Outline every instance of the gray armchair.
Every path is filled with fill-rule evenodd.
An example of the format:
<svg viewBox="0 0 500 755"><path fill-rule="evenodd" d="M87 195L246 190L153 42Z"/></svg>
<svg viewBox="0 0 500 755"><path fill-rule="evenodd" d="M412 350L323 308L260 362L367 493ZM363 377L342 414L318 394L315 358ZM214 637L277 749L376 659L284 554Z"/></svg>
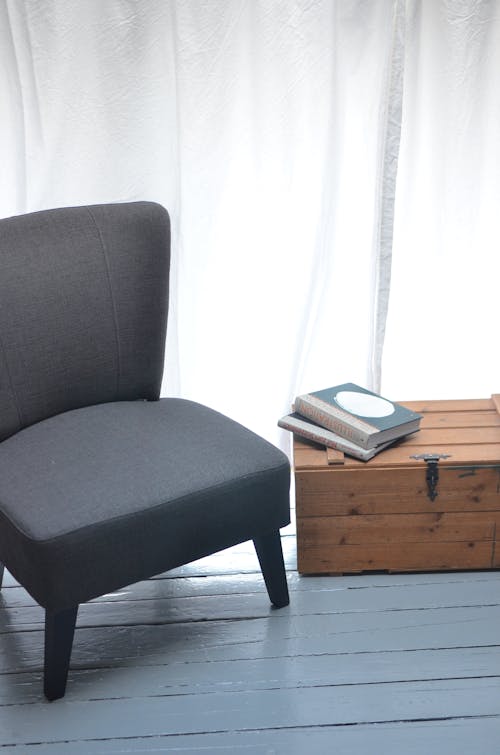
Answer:
<svg viewBox="0 0 500 755"><path fill-rule="evenodd" d="M195 402L171 398L159 399L167 316L170 232L167 212L155 203L142 202L48 210L0 221L0 561L45 610L44 692L49 701L64 695L79 603L252 538L254 542L271 602L278 607L289 603L279 530L289 522L289 464L285 455L260 437L219 413Z"/></svg>

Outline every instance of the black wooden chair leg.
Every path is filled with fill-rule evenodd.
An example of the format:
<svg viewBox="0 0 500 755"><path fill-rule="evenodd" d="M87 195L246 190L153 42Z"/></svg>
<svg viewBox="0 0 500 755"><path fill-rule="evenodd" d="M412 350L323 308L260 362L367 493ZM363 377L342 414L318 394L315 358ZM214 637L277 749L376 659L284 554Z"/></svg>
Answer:
<svg viewBox="0 0 500 755"><path fill-rule="evenodd" d="M4 566L1 562L0 565L0 589L1 589L3 581L4 570Z"/></svg>
<svg viewBox="0 0 500 755"><path fill-rule="evenodd" d="M51 611L47 609L45 615L45 647L44 670L44 693L48 700L52 701L64 696L65 692L74 633L78 609L78 605L69 609L58 611Z"/></svg>
<svg viewBox="0 0 500 755"><path fill-rule="evenodd" d="M271 602L277 607L282 607L289 604L289 595L281 543L280 532L277 530L267 534L256 537L253 541L263 575L265 583Z"/></svg>

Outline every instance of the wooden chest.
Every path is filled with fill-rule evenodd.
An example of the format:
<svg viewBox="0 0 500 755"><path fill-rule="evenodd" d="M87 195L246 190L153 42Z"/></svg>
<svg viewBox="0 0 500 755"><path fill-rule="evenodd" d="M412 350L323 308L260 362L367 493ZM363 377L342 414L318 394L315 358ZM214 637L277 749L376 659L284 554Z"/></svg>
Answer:
<svg viewBox="0 0 500 755"><path fill-rule="evenodd" d="M366 462L357 461L338 452L294 439L298 565L299 573L348 573L373 570L417 571L500 568L500 395L493 395L491 399L402 402L405 406L423 414L421 430Z"/></svg>

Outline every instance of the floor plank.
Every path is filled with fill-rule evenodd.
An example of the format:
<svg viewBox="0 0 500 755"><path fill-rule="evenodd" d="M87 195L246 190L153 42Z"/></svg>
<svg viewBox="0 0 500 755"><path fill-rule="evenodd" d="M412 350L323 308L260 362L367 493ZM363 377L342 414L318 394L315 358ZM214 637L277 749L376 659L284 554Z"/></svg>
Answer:
<svg viewBox="0 0 500 755"><path fill-rule="evenodd" d="M104 706L101 701L72 702L63 700L56 705L49 706L44 703L3 707L0 711L0 744L5 745L62 742L69 740L104 739L184 734L216 733L223 730L252 731L263 729L286 729L294 727L319 727L329 725L355 725L373 723L391 723L412 720L436 720L474 716L494 716L499 714L500 679L443 680L427 682L392 684L387 687L377 684L249 691L239 692L215 692L199 698L195 716L192 696L166 696L142 698L109 699ZM89 737L90 721L92 733Z"/></svg>
<svg viewBox="0 0 500 755"><path fill-rule="evenodd" d="M119 755L129 753L137 755L148 755L152 753L182 753L186 755L269 755L273 753L285 753L289 755L304 755L304 753L352 755L469 755L476 754L479 742L481 755L497 755L500 736L500 717L492 717L404 723L350 726L344 727L328 726L316 729L298 727L290 729L218 733L125 739L103 741L67 742L59 744L25 746L22 753L28 755Z"/></svg>
<svg viewBox="0 0 500 755"><path fill-rule="evenodd" d="M72 669L66 698L69 702L116 698L118 688L122 697L130 696L139 697L170 695L207 694L216 691L242 691L279 688L286 689L319 686L333 686L447 679L456 679L500 677L500 648L461 648L442 650L437 654L434 650L399 651L363 653L361 658L346 654L287 656L238 660L158 663L152 666L138 665L76 669ZM0 705L23 704L40 701L40 688L42 676L41 671L5 674L0 677Z"/></svg>
<svg viewBox="0 0 500 755"><path fill-rule="evenodd" d="M156 591L156 598L138 599L137 590L134 594L111 597L109 601L99 601L83 604L79 611L78 626L121 626L143 624L162 624L267 617L272 610L269 605L263 584L260 580L253 583L247 593L223 594L211 593L207 595L164 597L161 584ZM395 586L381 590L362 593L356 590L336 590L316 589L294 591L294 600L286 611L295 615L329 615L354 613L433 609L443 607L475 607L494 606L500 604L500 579L497 583L476 583L474 591L464 595L463 584L449 584L445 594L441 585L416 586L410 591L405 587ZM19 588L17 592L6 596L0 618L0 633L18 630L22 631L39 628L43 625L44 613L36 604L25 601L26 593Z"/></svg>

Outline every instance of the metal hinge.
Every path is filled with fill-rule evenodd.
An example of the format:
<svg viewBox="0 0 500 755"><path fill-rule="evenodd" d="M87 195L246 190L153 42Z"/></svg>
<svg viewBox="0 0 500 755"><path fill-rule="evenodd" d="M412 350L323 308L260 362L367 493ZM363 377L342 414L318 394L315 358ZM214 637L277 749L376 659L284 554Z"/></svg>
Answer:
<svg viewBox="0 0 500 755"><path fill-rule="evenodd" d="M433 502L438 495L437 488L439 477L438 463L440 459L450 458L450 454L442 454L422 453L424 454L414 455L409 457L418 460L422 460L426 462L427 466L426 474L427 490L428 497Z"/></svg>

